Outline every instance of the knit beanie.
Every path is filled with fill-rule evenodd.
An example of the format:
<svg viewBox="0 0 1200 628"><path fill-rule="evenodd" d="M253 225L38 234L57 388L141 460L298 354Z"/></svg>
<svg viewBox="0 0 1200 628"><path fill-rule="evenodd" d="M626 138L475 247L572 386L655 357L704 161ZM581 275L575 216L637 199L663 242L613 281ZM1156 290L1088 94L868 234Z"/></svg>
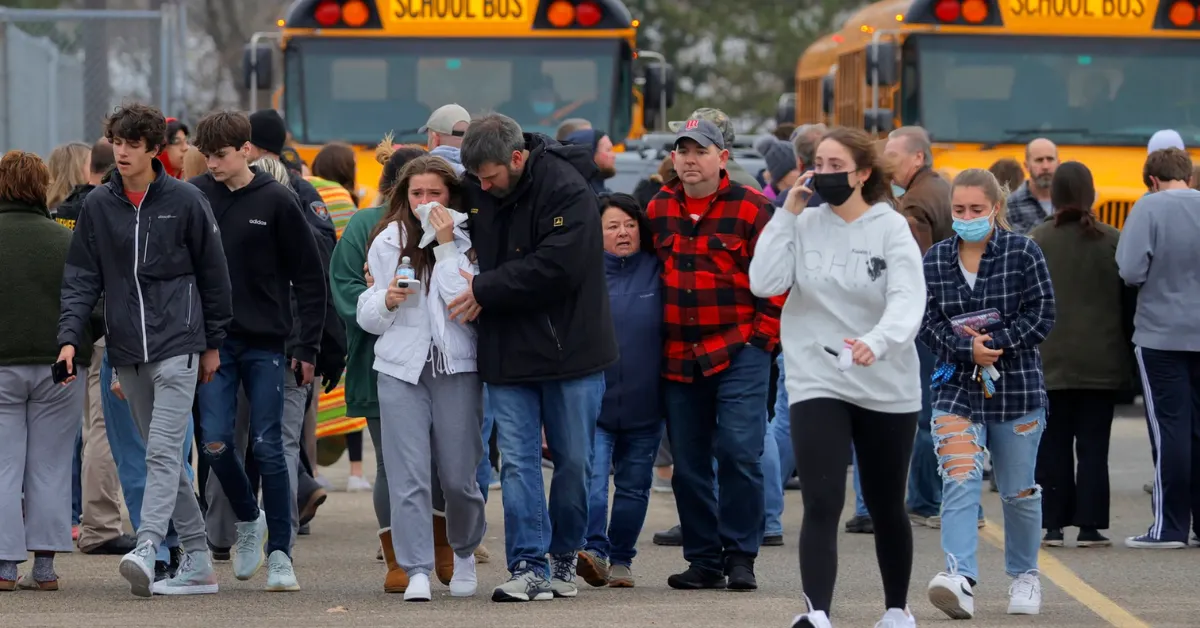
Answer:
<svg viewBox="0 0 1200 628"><path fill-rule="evenodd" d="M251 144L274 155L281 155L285 146L287 135L286 127L283 118L272 108L255 112L249 116L251 127Z"/></svg>

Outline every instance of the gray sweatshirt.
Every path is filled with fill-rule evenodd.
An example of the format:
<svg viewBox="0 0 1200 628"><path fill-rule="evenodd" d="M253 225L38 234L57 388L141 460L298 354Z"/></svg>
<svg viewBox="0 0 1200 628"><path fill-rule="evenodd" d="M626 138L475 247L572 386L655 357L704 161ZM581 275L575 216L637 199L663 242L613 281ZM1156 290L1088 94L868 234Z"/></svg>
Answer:
<svg viewBox="0 0 1200 628"><path fill-rule="evenodd" d="M1200 351L1200 262L1200 191L1188 189L1163 191L1147 195L1138 200L1132 209L1122 231L1116 253L1120 276L1129 285L1139 287L1133 341L1137 346L1160 350L1187 351Z"/></svg>

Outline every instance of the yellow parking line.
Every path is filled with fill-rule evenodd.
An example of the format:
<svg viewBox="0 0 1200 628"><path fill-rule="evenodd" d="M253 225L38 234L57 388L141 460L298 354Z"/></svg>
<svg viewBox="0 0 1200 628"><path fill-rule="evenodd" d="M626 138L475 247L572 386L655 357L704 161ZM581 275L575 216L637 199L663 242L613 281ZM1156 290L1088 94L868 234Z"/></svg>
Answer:
<svg viewBox="0 0 1200 628"><path fill-rule="evenodd" d="M1039 571L1056 585L1111 625L1117 628L1150 628L1150 626L1085 582L1068 567L1045 550L1039 550ZM988 519L986 526L980 530L980 536L990 544L1004 550L1003 527Z"/></svg>

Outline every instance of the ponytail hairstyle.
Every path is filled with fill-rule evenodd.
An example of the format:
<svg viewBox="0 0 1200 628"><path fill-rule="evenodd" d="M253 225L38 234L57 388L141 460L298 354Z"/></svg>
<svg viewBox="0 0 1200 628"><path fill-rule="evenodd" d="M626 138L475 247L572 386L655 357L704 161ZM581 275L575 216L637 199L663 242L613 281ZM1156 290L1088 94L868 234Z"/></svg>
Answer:
<svg viewBox="0 0 1200 628"><path fill-rule="evenodd" d="M1069 161L1060 164L1053 177L1051 187L1051 201L1054 208L1054 223L1056 227L1078 221L1086 238L1099 238L1102 234L1096 224L1096 219L1093 209L1096 194L1092 174L1086 166L1076 161Z"/></svg>
<svg viewBox="0 0 1200 628"><path fill-rule="evenodd" d="M383 167L378 186L379 199L378 204L385 207L398 179L401 171L407 163L428 152L420 146L393 144L393 135L389 132L376 147L375 154L376 159Z"/></svg>
<svg viewBox="0 0 1200 628"><path fill-rule="evenodd" d="M1009 195L1009 190L997 180L995 176L988 170L977 168L962 170L953 180L951 188L951 195L953 190L960 187L973 187L981 189L988 200L995 208L995 225L1011 231L1007 218L1007 199Z"/></svg>
<svg viewBox="0 0 1200 628"><path fill-rule="evenodd" d="M892 178L891 169L882 157L882 152L873 138L863 130L846 127L835 127L825 134L821 141L833 141L846 148L854 162L855 171L870 169L870 174L862 183L861 192L863 200L870 206L880 202L888 202L894 209L899 207L892 190L891 184Z"/></svg>

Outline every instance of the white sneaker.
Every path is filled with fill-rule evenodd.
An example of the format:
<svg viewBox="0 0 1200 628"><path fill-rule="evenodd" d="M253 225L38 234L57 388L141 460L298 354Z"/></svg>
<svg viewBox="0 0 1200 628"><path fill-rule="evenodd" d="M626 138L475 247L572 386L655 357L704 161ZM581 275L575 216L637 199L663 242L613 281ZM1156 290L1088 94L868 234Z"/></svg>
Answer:
<svg viewBox="0 0 1200 628"><path fill-rule="evenodd" d="M907 607L905 609L893 608L888 609L882 617L880 621L876 623L874 628L916 628L915 618Z"/></svg>
<svg viewBox="0 0 1200 628"><path fill-rule="evenodd" d="M832 628L832 625L827 615L824 611L810 611L804 614L798 615L793 619L792 628Z"/></svg>
<svg viewBox="0 0 1200 628"><path fill-rule="evenodd" d="M426 602L431 600L430 580L428 574L415 574L410 577L408 585L403 595L404 601L419 601Z"/></svg>
<svg viewBox="0 0 1200 628"><path fill-rule="evenodd" d="M972 619L974 614L974 599L971 585L965 576L940 572L930 582L927 589L928 598L933 605L953 619Z"/></svg>
<svg viewBox="0 0 1200 628"><path fill-rule="evenodd" d="M454 559L454 569L453 576L449 584L450 592L452 597L470 597L475 595L477 590L476 560L474 554L463 558L455 554Z"/></svg>
<svg viewBox="0 0 1200 628"><path fill-rule="evenodd" d="M1009 599L1008 614L1013 615L1039 615L1042 596L1040 579L1037 571L1031 571L1015 577L1009 587Z"/></svg>
<svg viewBox="0 0 1200 628"><path fill-rule="evenodd" d="M351 475L348 479L347 484L347 492L367 492L372 490L372 484L367 480L364 477Z"/></svg>

